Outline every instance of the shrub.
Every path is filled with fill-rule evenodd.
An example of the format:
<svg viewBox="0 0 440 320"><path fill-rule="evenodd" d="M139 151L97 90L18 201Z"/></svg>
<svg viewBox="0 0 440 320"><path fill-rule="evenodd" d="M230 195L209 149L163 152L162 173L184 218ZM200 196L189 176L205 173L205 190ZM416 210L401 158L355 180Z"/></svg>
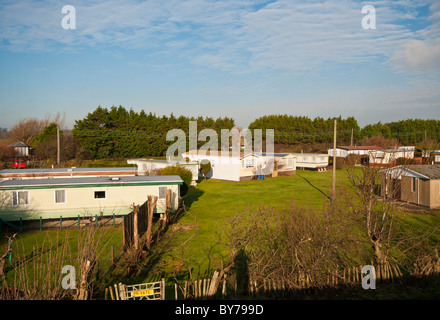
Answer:
<svg viewBox="0 0 440 320"><path fill-rule="evenodd" d="M192 172L189 170L185 168L181 167L177 165L178 166L169 166L160 170L160 175L177 175L183 180L183 184L180 189L181 196L184 196L187 192L192 181Z"/></svg>
<svg viewBox="0 0 440 320"><path fill-rule="evenodd" d="M206 180L206 176L211 170L211 163L209 162L210 161L205 159L201 161L200 167L201 173L204 177L204 180Z"/></svg>

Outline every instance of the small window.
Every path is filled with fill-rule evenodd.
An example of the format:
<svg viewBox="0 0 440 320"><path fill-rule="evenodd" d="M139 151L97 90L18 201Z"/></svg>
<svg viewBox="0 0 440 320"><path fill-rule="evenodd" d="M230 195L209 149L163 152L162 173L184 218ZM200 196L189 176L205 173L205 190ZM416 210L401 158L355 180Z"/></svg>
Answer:
<svg viewBox="0 0 440 320"><path fill-rule="evenodd" d="M106 197L106 191L95 191L94 194L94 199L105 199Z"/></svg>
<svg viewBox="0 0 440 320"><path fill-rule="evenodd" d="M12 194L12 198L13 206L16 206L29 205L29 192L27 191L13 191Z"/></svg>
<svg viewBox="0 0 440 320"><path fill-rule="evenodd" d="M412 192L415 192L416 190L416 178L414 177L413 176L412 181L411 188Z"/></svg>
<svg viewBox="0 0 440 320"><path fill-rule="evenodd" d="M287 166L290 168L294 167L293 166L293 158L288 158L287 162Z"/></svg>
<svg viewBox="0 0 440 320"><path fill-rule="evenodd" d="M66 190L55 190L55 203L66 203Z"/></svg>
<svg viewBox="0 0 440 320"><path fill-rule="evenodd" d="M159 187L159 199L165 199L166 197L167 187Z"/></svg>
<svg viewBox="0 0 440 320"><path fill-rule="evenodd" d="M246 161L246 168L254 167L254 159L249 159L247 160Z"/></svg>

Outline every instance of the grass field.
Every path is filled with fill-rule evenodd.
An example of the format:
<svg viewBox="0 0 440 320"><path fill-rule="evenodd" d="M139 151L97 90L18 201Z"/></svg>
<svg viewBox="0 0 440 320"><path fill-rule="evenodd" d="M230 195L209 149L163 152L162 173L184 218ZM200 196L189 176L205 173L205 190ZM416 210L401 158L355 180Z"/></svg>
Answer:
<svg viewBox="0 0 440 320"><path fill-rule="evenodd" d="M222 261L226 263L229 258L227 247L218 243L221 233L229 219L237 213L242 213L251 208L257 208L261 205L278 209L288 208L292 201L299 206L321 210L329 195L332 185L332 172L315 172L298 170L296 175L242 182L237 182L214 180L201 181L197 187L191 187L183 200L188 209L176 224L171 227L167 235L170 239L170 246L153 261L149 261L147 266L148 271L142 272L134 279L122 279L124 283L139 283L156 279L162 275L169 275L179 271L184 275L187 268L184 264L182 258L186 259L192 268L195 276L210 273L210 268L217 268L221 265ZM419 210L412 211L398 209L398 216L409 225L412 224L426 228L436 225L440 225L440 212ZM41 243L47 232L34 231L20 233L20 240L27 253L32 249L36 242ZM122 251L122 227L117 227L111 233L113 238L110 244L114 246L116 255ZM337 170L337 188L347 185L348 181L344 171ZM72 252L78 234L78 230L71 230L68 235L72 243ZM109 248L104 254L104 265L109 263L110 255ZM0 253L4 252L6 245L3 235L0 244ZM184 247L184 256L180 252L181 244L190 239ZM438 241L438 232L432 235L432 241ZM53 229L50 233L53 238L58 231ZM190 238L195 233L195 221L197 221L197 230L194 237Z"/></svg>
<svg viewBox="0 0 440 320"><path fill-rule="evenodd" d="M191 188L184 199L185 205L189 207L188 211L179 221L176 226L175 250L169 252L158 265L157 271L169 273L180 265L184 271L181 263L182 256L179 246L195 234L184 247L184 257L192 268L195 274L210 273L209 268L218 268L222 261L226 262L229 258L227 247L219 242L220 234L225 227L228 220L237 213L243 213L250 208L257 208L261 205L278 209L288 208L292 201L298 206L306 208L314 208L319 211L328 199L332 186L332 172L318 172L298 170L295 176L285 176L263 180L256 180L241 182L222 181L213 179L200 182L196 188ZM420 210L412 211L397 208L396 212L399 218L409 227L421 227L425 229L433 226L440 225L440 212L436 212ZM336 187L348 186L348 181L345 171L338 169L336 177ZM437 242L439 235L438 231L432 235L431 239ZM195 221L197 221L197 232L195 233Z"/></svg>
<svg viewBox="0 0 440 320"><path fill-rule="evenodd" d="M297 205L307 207L313 207L320 211L332 188L332 172L315 172L304 170L293 176L284 176L262 180L256 180L240 182L225 181L212 179L200 182L196 188L191 188L184 198L185 205L189 207L188 212L179 221L177 225L179 232L175 243L180 244L187 240L195 231L194 225L197 220L197 234L185 246L185 256L196 273L203 274L210 267L219 266L222 258L228 259L227 248L218 243L220 233L229 219L237 213L241 213L250 208L257 208L261 205L278 209L288 208L292 200ZM348 183L344 172L337 171L337 185ZM179 260L181 257L180 250L170 258Z"/></svg>

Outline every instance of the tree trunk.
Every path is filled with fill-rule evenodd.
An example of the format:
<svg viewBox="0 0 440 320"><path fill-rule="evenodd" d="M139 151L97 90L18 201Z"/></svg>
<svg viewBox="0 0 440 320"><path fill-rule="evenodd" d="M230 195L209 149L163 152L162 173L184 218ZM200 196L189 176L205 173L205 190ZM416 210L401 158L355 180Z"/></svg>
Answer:
<svg viewBox="0 0 440 320"><path fill-rule="evenodd" d="M148 210L148 221L146 235L146 245L149 250L151 246L152 231L153 215L155 206L156 208L157 201L157 197L154 197L154 200L152 200L152 196L148 196L148 204L147 202Z"/></svg>
<svg viewBox="0 0 440 320"><path fill-rule="evenodd" d="M80 281L80 285L77 296L77 300L87 300L89 296L89 286L88 279L91 268L89 259L87 261L83 271L82 272Z"/></svg>

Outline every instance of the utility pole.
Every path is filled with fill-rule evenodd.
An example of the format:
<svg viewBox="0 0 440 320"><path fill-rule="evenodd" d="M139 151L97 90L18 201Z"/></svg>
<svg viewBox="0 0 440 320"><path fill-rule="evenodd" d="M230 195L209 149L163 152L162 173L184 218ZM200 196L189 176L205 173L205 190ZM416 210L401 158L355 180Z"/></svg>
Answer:
<svg viewBox="0 0 440 320"><path fill-rule="evenodd" d="M333 156L333 187L332 191L333 193L332 197L333 199L335 198L336 190L336 186L335 182L336 178L336 145L337 127L337 120L335 117L334 124L334 131Z"/></svg>
<svg viewBox="0 0 440 320"><path fill-rule="evenodd" d="M57 164L59 168L60 165L60 134L59 125L57 125Z"/></svg>
<svg viewBox="0 0 440 320"><path fill-rule="evenodd" d="M353 127L351 130L351 146L353 146Z"/></svg>

